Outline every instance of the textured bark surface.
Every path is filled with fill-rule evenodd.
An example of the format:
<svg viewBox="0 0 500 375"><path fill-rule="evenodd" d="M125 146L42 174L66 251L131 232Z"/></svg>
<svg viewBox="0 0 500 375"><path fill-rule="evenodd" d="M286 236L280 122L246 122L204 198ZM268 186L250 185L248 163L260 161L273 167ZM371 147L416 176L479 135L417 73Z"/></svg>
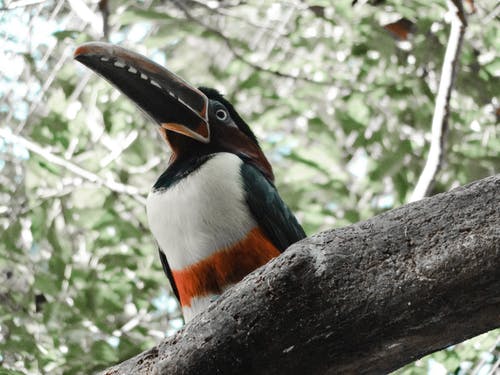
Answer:
<svg viewBox="0 0 500 375"><path fill-rule="evenodd" d="M295 244L279 257L253 273L226 293L176 335L166 340L154 348L104 372L110 374L384 374L426 354L500 326L500 174L448 192L401 207L352 226L320 233Z"/></svg>

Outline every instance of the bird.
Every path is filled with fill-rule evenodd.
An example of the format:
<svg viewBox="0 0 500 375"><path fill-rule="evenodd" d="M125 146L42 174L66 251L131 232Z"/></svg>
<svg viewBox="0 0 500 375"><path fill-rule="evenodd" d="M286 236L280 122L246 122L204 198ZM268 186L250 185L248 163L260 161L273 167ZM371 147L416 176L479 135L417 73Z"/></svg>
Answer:
<svg viewBox="0 0 500 375"><path fill-rule="evenodd" d="M99 42L89 42L78 47L74 53L74 58L107 80L129 98L157 124L157 129L171 149L171 155L166 169L154 184L147 198L146 208L149 225L157 244L163 269L179 302L186 323L205 309L225 291L254 270L278 256L291 245L306 236L302 226L280 196L275 186L272 166L264 154L254 133L229 101L215 89L193 86L167 69L144 56L117 45Z"/></svg>

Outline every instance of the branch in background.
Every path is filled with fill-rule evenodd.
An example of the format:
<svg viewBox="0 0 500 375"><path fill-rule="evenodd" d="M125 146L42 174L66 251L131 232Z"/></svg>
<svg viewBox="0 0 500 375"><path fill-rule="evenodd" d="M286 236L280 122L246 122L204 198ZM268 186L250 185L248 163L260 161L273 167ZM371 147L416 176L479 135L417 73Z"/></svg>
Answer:
<svg viewBox="0 0 500 375"><path fill-rule="evenodd" d="M0 11L5 11L14 9L22 7L27 7L39 4L44 2L47 0L20 0L16 1L6 2L5 6L0 8Z"/></svg>
<svg viewBox="0 0 500 375"><path fill-rule="evenodd" d="M482 24L483 26L488 23L497 18L500 14L500 3L498 3L496 7L487 14L482 21Z"/></svg>
<svg viewBox="0 0 500 375"><path fill-rule="evenodd" d="M92 9L88 6L86 1L82 0L68 0L67 2L70 7L73 11L75 15L79 18L86 24L90 25L90 30L87 29L87 31L97 38L100 38L102 29L98 16L96 16L95 8L92 4Z"/></svg>
<svg viewBox="0 0 500 375"><path fill-rule="evenodd" d="M230 289L205 311L196 317L182 330L150 350L105 371L105 375L136 374L289 374L380 374L392 371L424 355L500 326L500 212L500 174L445 193L379 215L367 221L336 230L327 231L301 241Z"/></svg>
<svg viewBox="0 0 500 375"><path fill-rule="evenodd" d="M15 135L4 129L0 128L0 137L2 137L9 142L18 144L24 147L28 150L40 156L51 163L62 167L86 180L107 188L112 191L129 195L142 204L145 204L145 199L138 189L134 187L120 183L110 179L105 179L76 165L68 160L53 154L49 151L43 148L37 144L21 136Z"/></svg>
<svg viewBox="0 0 500 375"><path fill-rule="evenodd" d="M319 85L330 86L332 82L319 81L306 77L284 73L280 71L261 66L250 61L234 47L230 39L219 30L206 24L191 14L189 10L182 1L172 0L175 6L183 12L186 18L201 26L213 34L219 37L225 44L234 57L245 64L258 71L274 75L283 78L289 78Z"/></svg>
<svg viewBox="0 0 500 375"><path fill-rule="evenodd" d="M248 17L244 17L232 14L226 10L224 6L219 5L224 5L219 3L218 7L213 8L207 5L205 1L199 0L191 0L191 3L196 4L196 5L213 14L226 18L231 18L237 20L246 24L247 25L256 29L261 29L265 30L269 32L276 32L276 30L272 27L267 26L263 24L257 24L251 21ZM283 33L279 36L285 36Z"/></svg>
<svg viewBox="0 0 500 375"><path fill-rule="evenodd" d="M131 130L128 134L123 140L121 140L120 144L115 146L108 155L100 160L99 165L102 169L107 166L120 157L125 150L132 145L134 141L138 138L139 132L136 130Z"/></svg>
<svg viewBox="0 0 500 375"><path fill-rule="evenodd" d="M109 41L109 13L110 15L109 8L109 4L108 0L100 0L98 6L100 11L102 15L103 27L103 37L105 41Z"/></svg>
<svg viewBox="0 0 500 375"><path fill-rule="evenodd" d="M419 178L416 186L410 198L410 202L416 201L428 196L435 182L436 177L442 166L446 144L450 108L449 104L458 65L461 48L466 26L467 26L465 13L462 4L462 0L453 0L447 2L452 16L450 33L443 63L441 75L432 122L431 141L429 152L425 165Z"/></svg>

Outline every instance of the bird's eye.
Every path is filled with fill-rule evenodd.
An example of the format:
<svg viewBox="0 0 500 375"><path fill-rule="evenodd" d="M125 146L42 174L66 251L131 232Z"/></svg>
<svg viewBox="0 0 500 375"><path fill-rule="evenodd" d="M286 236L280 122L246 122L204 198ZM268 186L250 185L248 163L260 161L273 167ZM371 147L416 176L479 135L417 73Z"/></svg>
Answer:
<svg viewBox="0 0 500 375"><path fill-rule="evenodd" d="M226 111L222 109L218 109L215 114L216 118L221 121L225 121L228 117L228 115Z"/></svg>

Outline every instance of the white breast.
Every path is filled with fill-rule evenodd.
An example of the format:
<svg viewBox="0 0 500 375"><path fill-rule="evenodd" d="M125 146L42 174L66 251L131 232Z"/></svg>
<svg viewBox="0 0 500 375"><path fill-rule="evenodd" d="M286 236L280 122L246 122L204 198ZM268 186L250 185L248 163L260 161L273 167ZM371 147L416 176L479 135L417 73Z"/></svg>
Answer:
<svg viewBox="0 0 500 375"><path fill-rule="evenodd" d="M147 201L147 214L150 228L160 247L167 257L170 267L174 270L180 270L205 258L221 248L230 246L245 236L256 224L249 211L245 201L244 192L240 170L242 162L236 155L228 153L220 153L210 159L195 171L166 190L152 191L149 195Z"/></svg>

